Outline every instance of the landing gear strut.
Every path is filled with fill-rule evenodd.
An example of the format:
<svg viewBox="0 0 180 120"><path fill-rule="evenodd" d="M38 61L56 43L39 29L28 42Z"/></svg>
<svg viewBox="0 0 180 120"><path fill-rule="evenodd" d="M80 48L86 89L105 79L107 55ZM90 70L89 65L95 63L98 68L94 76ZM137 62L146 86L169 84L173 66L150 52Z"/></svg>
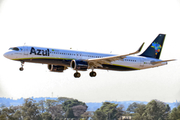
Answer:
<svg viewBox="0 0 180 120"><path fill-rule="evenodd" d="M91 76L89 77L95 77L97 75L96 72L92 71L92 73L91 71L89 75Z"/></svg>
<svg viewBox="0 0 180 120"><path fill-rule="evenodd" d="M24 61L21 61L21 68L20 66L19 70L22 71L24 70L23 65L24 67Z"/></svg>
<svg viewBox="0 0 180 120"><path fill-rule="evenodd" d="M76 71L76 73L74 73L74 77L77 78L78 78L82 75L80 73Z"/></svg>

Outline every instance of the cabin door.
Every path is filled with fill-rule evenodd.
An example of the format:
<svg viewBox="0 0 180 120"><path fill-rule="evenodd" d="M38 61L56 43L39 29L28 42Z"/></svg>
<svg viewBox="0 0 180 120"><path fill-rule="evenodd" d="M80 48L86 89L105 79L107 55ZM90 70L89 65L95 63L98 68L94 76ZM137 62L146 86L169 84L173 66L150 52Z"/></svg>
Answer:
<svg viewBox="0 0 180 120"><path fill-rule="evenodd" d="M143 68L144 66L144 59L142 57L140 60L140 67Z"/></svg>
<svg viewBox="0 0 180 120"><path fill-rule="evenodd" d="M28 54L28 47L24 47L24 56L26 56L27 58Z"/></svg>

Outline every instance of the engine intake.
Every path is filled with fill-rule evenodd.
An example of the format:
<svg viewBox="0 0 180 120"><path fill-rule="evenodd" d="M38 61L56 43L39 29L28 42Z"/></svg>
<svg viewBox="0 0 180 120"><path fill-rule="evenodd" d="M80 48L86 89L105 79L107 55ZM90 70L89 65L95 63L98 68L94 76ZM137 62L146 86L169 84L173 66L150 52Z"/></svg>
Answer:
<svg viewBox="0 0 180 120"><path fill-rule="evenodd" d="M49 70L53 72L62 72L67 68L65 66L53 65L49 64L48 67Z"/></svg>
<svg viewBox="0 0 180 120"><path fill-rule="evenodd" d="M71 68L75 69L73 70L77 70L86 71L88 68L88 63L86 61L78 60L72 60L70 64Z"/></svg>

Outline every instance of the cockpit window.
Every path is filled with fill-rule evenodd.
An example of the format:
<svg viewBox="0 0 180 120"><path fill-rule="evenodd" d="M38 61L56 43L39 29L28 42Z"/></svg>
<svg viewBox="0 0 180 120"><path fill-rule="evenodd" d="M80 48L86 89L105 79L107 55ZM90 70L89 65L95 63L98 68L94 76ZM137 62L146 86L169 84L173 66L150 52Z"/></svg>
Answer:
<svg viewBox="0 0 180 120"><path fill-rule="evenodd" d="M11 50L19 51L19 48L15 47L8 49Z"/></svg>

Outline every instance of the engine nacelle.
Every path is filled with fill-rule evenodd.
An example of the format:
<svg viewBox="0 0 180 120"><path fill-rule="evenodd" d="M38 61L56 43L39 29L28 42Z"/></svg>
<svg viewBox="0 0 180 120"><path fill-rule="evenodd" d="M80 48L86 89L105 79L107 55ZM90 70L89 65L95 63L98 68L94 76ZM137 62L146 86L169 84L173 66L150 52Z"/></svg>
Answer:
<svg viewBox="0 0 180 120"><path fill-rule="evenodd" d="M64 66L62 66L49 64L48 67L49 70L53 72L62 72L67 68Z"/></svg>
<svg viewBox="0 0 180 120"><path fill-rule="evenodd" d="M86 61L78 60L72 60L70 64L70 65L74 70L78 70L85 71L88 69L88 63Z"/></svg>

